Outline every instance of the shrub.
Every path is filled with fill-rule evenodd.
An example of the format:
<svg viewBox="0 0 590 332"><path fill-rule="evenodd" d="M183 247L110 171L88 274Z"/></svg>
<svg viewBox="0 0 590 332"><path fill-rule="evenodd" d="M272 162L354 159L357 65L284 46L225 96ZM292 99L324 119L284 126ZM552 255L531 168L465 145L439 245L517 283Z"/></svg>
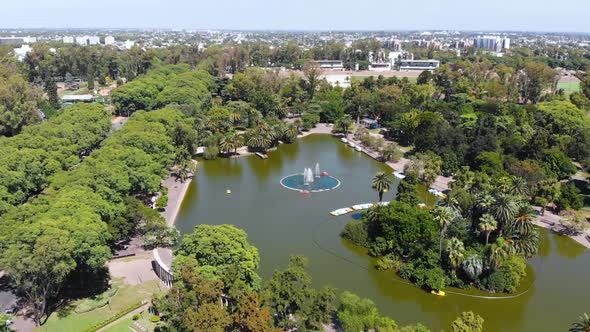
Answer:
<svg viewBox="0 0 590 332"><path fill-rule="evenodd" d="M203 155L203 158L207 160L212 160L216 159L219 153L219 148L216 146L211 146L207 148Z"/></svg>
<svg viewBox="0 0 590 332"><path fill-rule="evenodd" d="M346 224L345 227L341 233L342 237L358 245L365 246L365 248L368 244L368 239L367 224L360 220L358 221L353 221Z"/></svg>
<svg viewBox="0 0 590 332"><path fill-rule="evenodd" d="M156 200L156 206L158 209L158 210L162 211L167 207L168 201L168 197L167 193L163 192L161 196Z"/></svg>
<svg viewBox="0 0 590 332"><path fill-rule="evenodd" d="M319 115L312 113L305 113L302 115L303 127L304 129L308 130L314 127L320 120L320 119Z"/></svg>
<svg viewBox="0 0 590 332"><path fill-rule="evenodd" d="M379 258L376 263L375 266L376 269L381 271L392 270L396 272L401 268L402 264L400 260L399 260L395 257L391 255L387 255Z"/></svg>
<svg viewBox="0 0 590 332"><path fill-rule="evenodd" d="M505 278L503 273L499 271L495 271L483 279L481 283L483 287L484 288L492 292L503 292L505 288L506 284Z"/></svg>
<svg viewBox="0 0 590 332"><path fill-rule="evenodd" d="M151 322L156 323L160 321L160 317L156 315L154 315L150 318Z"/></svg>
<svg viewBox="0 0 590 332"><path fill-rule="evenodd" d="M132 320L135 321L139 320L140 317L139 314L135 314L134 316L133 314Z"/></svg>

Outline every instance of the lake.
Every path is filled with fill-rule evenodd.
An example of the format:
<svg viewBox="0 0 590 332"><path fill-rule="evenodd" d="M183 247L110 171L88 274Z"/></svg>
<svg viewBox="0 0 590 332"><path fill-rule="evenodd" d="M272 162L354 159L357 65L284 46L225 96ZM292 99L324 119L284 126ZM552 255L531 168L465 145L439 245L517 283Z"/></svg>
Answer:
<svg viewBox="0 0 590 332"><path fill-rule="evenodd" d="M347 222L358 216L353 214L336 218L328 214L335 209L378 200L378 196L369 183L376 172L391 171L388 166L352 149L329 135L310 135L268 153L269 159L261 159L256 156L200 162L197 174L190 186L176 221L176 227L183 233L190 233L196 224L232 224L247 231L249 241L259 249L261 258L260 276L267 280L275 269L285 268L290 254L302 254L309 258L309 270L316 288L328 284L341 291L348 290L373 300L384 315L388 315L402 325L422 322L434 331L450 330L450 323L463 311L473 311L485 318L485 331L565 331L580 314L590 310L590 254L583 246L568 238L542 230L541 237L540 255L529 261L528 275L519 292L524 294L515 298L499 299L485 299L472 296L490 295L479 291L447 290L463 294L449 294L445 297L434 296L399 279L391 272L381 272L374 269L372 260L363 250L340 238L339 233ZM342 182L335 190L305 195L281 187L280 181L284 176L303 172L304 168L314 168L316 163L325 171ZM384 194L384 200L392 200L395 190ZM424 193L424 199L432 199ZM232 194L225 194L228 188Z"/></svg>

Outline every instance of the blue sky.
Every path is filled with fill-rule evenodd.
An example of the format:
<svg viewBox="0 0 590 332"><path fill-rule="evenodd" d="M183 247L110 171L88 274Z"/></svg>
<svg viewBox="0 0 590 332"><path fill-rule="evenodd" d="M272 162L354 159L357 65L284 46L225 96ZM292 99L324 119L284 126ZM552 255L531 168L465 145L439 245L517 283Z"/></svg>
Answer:
<svg viewBox="0 0 590 332"><path fill-rule="evenodd" d="M341 30L413 30L436 29L477 30L510 30L590 32L590 0L584 0L421 0L417 1L377 0L360 1L356 0L203 0L0 0L0 27L100 28L174 28L221 29Z"/></svg>

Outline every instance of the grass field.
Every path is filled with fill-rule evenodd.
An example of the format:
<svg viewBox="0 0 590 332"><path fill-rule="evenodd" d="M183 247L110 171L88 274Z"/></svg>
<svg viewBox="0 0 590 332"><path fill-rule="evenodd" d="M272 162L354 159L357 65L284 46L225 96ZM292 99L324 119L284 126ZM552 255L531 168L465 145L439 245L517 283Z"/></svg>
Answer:
<svg viewBox="0 0 590 332"><path fill-rule="evenodd" d="M577 92L581 89L580 88L579 82L560 82L557 84L557 88L559 89L563 89L565 93L570 93Z"/></svg>
<svg viewBox="0 0 590 332"><path fill-rule="evenodd" d="M114 280L112 284L116 284L119 288L117 292L111 299L110 304L86 313L77 314L74 309L77 302L75 302L56 313L52 314L46 323L34 331L61 332L77 332L82 331L113 316L134 304L143 300L150 300L153 294L160 292L159 281L155 280L148 281L138 285L130 285L122 283L120 280Z"/></svg>

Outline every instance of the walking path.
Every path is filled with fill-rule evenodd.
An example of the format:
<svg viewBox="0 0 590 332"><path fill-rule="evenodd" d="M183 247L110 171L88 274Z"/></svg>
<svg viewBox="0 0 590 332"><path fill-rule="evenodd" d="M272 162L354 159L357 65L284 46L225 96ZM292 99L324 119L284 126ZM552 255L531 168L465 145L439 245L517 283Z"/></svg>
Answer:
<svg viewBox="0 0 590 332"><path fill-rule="evenodd" d="M562 217L551 212L546 210L542 216L540 215L532 222L538 226L549 230L559 234L565 235L569 237L584 246L590 249L590 230L585 230L580 232L576 232L566 226L562 222ZM534 207L535 210L539 211L542 209L539 207Z"/></svg>
<svg viewBox="0 0 590 332"><path fill-rule="evenodd" d="M192 177L190 177L183 182L179 179L174 176L170 176L170 177L162 182L162 186L166 187L168 190L168 201L165 210L160 213L165 219L168 225L169 226L173 226L178 213L189 186L192 180Z"/></svg>

